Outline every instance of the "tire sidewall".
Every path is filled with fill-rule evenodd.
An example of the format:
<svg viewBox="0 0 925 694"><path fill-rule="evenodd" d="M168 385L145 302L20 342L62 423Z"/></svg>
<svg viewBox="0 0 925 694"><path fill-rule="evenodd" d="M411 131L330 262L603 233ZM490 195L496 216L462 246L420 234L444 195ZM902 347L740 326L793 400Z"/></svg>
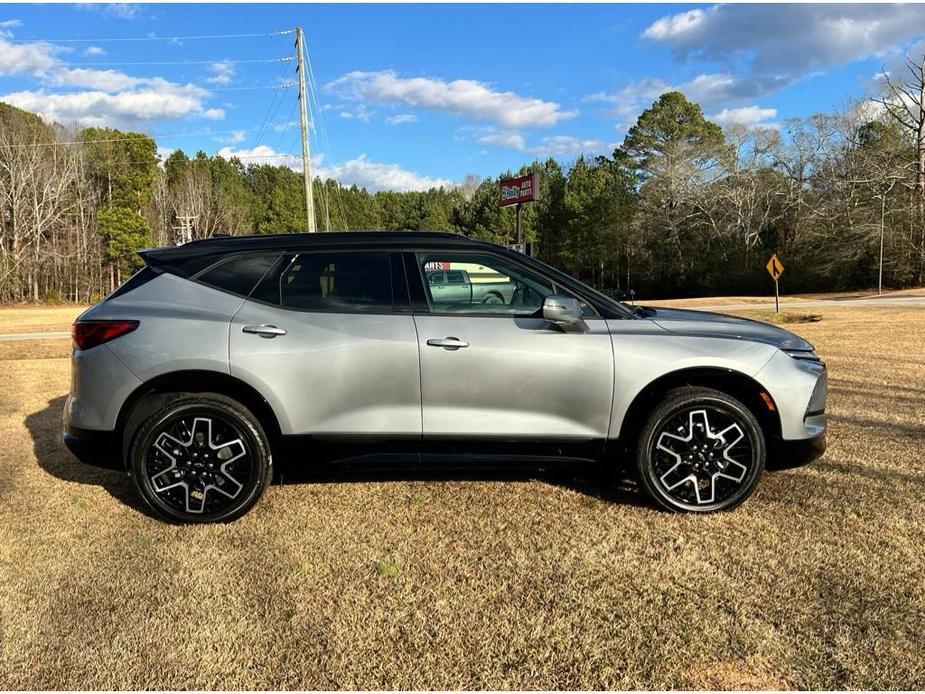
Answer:
<svg viewBox="0 0 925 694"><path fill-rule="evenodd" d="M731 510L746 500L754 490L760 478L766 462L766 441L760 425L752 412L738 400L722 392L703 389L692 389L688 392L678 392L665 398L648 419L640 435L637 448L637 466L641 482L649 495L663 508L673 511L703 513ZM752 457L745 478L733 495L718 502L707 504L688 504L673 498L664 488L657 478L652 459L657 437L661 432L664 423L681 412L700 406L716 407L734 416L750 439L752 450Z"/></svg>
<svg viewBox="0 0 925 694"><path fill-rule="evenodd" d="M185 524L230 522L245 514L260 499L272 476L272 458L267 438L260 424L248 410L233 400L212 396L187 396L172 402L156 412L144 421L133 438L129 453L129 472L140 494L150 508L160 516L173 522ZM161 427L166 421L187 413L223 418L233 422L247 440L246 445L252 453L253 471L245 493L227 508L213 514L195 514L177 510L167 505L156 495L146 472L146 455Z"/></svg>

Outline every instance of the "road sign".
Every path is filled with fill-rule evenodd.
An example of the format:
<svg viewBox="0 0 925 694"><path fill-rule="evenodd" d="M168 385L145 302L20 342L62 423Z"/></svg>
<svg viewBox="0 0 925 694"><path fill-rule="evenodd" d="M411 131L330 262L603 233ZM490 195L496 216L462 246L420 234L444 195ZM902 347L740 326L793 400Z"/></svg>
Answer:
<svg viewBox="0 0 925 694"><path fill-rule="evenodd" d="M499 202L500 206L505 206L538 200L538 178L536 174L530 174L525 176L500 181L500 197Z"/></svg>
<svg viewBox="0 0 925 694"><path fill-rule="evenodd" d="M766 265L767 270L776 283L784 271L784 266L775 254L773 254Z"/></svg>
<svg viewBox="0 0 925 694"><path fill-rule="evenodd" d="M775 284L775 312L779 314L779 279L784 271L784 267L776 254L773 253L766 266L766 269L773 279Z"/></svg>

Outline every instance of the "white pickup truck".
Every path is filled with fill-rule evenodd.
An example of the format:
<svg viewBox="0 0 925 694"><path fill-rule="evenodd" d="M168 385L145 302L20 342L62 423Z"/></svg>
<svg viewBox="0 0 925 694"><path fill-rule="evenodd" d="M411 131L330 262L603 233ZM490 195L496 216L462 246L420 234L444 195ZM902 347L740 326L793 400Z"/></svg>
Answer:
<svg viewBox="0 0 925 694"><path fill-rule="evenodd" d="M511 280L499 282L473 282L466 270L461 269L426 271L427 279L433 302L440 304L510 304L517 286Z"/></svg>

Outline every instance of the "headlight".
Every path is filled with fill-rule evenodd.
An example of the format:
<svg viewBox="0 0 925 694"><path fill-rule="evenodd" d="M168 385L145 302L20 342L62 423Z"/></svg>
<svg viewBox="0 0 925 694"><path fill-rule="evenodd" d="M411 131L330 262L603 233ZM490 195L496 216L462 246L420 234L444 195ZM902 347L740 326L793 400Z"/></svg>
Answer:
<svg viewBox="0 0 925 694"><path fill-rule="evenodd" d="M814 362L822 364L821 358L816 355L814 351L810 350L801 350L783 349L783 351L791 357L798 360L810 362Z"/></svg>

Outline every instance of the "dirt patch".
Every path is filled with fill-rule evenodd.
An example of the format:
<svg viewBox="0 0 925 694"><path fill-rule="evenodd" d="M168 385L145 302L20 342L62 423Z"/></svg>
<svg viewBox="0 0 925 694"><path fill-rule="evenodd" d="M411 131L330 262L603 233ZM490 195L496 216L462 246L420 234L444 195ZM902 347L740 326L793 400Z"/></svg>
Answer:
<svg viewBox="0 0 925 694"><path fill-rule="evenodd" d="M925 687L925 457L925 320L920 309L823 308L823 321L795 326L828 362L831 382L829 451L816 465L765 474L754 498L733 513L704 517L670 515L653 509L635 491L592 476L557 476L499 471L453 474L405 469L369 474L292 475L273 487L253 512L229 526L173 527L148 516L123 474L83 466L68 456L57 437L69 375L68 342L6 343L0 374L0 685L4 688L431 688L546 689L697 688L920 689Z"/></svg>

